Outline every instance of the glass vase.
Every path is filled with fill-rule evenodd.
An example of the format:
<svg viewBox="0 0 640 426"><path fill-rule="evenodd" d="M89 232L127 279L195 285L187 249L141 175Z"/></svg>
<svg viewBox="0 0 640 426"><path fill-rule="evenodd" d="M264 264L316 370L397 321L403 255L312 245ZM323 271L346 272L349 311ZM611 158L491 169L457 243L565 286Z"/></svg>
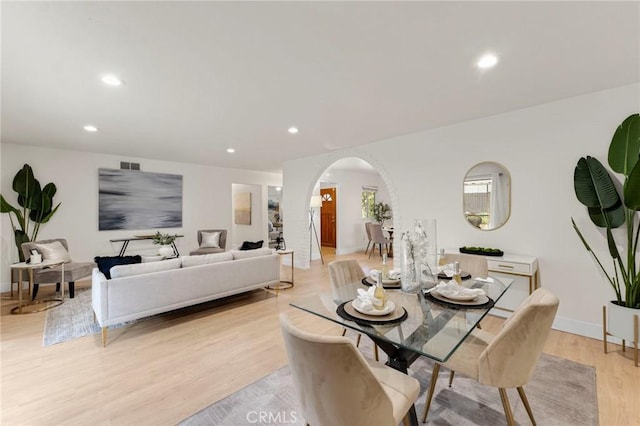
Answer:
<svg viewBox="0 0 640 426"><path fill-rule="evenodd" d="M409 293L417 293L420 287L420 284L416 272L415 251L414 253L415 245L415 238L412 232L403 232L401 238L401 251L400 255L401 263L401 285L402 291Z"/></svg>
<svg viewBox="0 0 640 426"><path fill-rule="evenodd" d="M437 223L436 219L417 219L414 221L415 249L415 257L414 261L416 272L416 277L420 287L429 288L437 284Z"/></svg>

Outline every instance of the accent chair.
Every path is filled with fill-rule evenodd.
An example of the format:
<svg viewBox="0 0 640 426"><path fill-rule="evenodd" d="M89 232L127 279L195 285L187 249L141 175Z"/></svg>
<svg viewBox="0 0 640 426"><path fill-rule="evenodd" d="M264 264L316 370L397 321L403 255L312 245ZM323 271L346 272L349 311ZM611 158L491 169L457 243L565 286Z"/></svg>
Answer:
<svg viewBox="0 0 640 426"><path fill-rule="evenodd" d="M91 276L93 270L97 265L93 262L76 262L69 259L70 260L64 263L64 282L68 282L69 297L74 299L75 293L75 282L83 278L87 278ZM50 268L34 270L34 284L32 292L32 301L36 298L40 284L56 283L56 291L60 291L62 266L58 265ZM43 254L43 260L49 260L46 253L42 253L43 244L46 247L51 245L52 243L59 242L62 246L68 258L68 244L66 239L49 239L33 242L26 242L21 245L22 250L26 259L30 259L31 250L37 250Z"/></svg>

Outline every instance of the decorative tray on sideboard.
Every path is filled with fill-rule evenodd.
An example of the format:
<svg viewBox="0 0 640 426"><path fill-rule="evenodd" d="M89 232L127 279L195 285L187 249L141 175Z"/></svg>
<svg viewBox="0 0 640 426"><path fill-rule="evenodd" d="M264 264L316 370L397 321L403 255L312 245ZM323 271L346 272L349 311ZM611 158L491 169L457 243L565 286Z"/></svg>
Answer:
<svg viewBox="0 0 640 426"><path fill-rule="evenodd" d="M503 256L504 252L498 249L478 247L469 247L465 246L459 248L460 253L479 255L488 256Z"/></svg>

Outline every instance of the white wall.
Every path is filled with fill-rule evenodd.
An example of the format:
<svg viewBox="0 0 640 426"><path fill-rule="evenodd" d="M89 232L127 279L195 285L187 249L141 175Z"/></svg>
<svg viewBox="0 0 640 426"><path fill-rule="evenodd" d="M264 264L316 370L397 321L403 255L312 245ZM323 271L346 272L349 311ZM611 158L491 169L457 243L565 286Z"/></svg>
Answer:
<svg viewBox="0 0 640 426"><path fill-rule="evenodd" d="M587 238L606 257L606 245L601 235L591 223L584 208L575 198L573 187L573 171L580 156L591 155L606 163L607 150L614 131L624 118L640 109L640 84L635 84L432 130L406 135L352 149L286 162L284 168L284 182L287 192L284 202L288 225L284 232L289 247L296 250L296 262L301 268L308 265L308 235L304 228L306 208L312 188L324 169L337 160L346 157L360 157L374 166L387 185L394 210L394 225L399 232L409 227L415 218L436 218L438 222L438 247L480 246L500 248L507 253L537 256L539 260L541 284L556 293L561 301L555 327L576 333L596 337L601 337L601 306L614 296L603 282L595 266L571 227L571 217L575 218ZM462 209L462 181L469 168L482 161L495 161L509 169L512 181L512 210L508 223L493 232L476 230L466 224Z"/></svg>
<svg viewBox="0 0 640 426"><path fill-rule="evenodd" d="M38 239L61 237L68 239L72 259L88 261L99 255L116 255L122 243L109 243L110 239L124 238L143 233L148 234L155 230L98 231L98 168L119 168L119 161L131 161L140 163L142 171L178 174L183 176L183 227L163 230L163 232L182 234L186 237L176 240L181 254L186 254L197 247L197 229L220 228L229 229L228 246L233 239L231 199L233 183L252 184L264 186L282 184L281 175L275 174L127 157L9 144L1 144L1 192L12 205L17 205L15 192L11 188L13 177L25 162L30 164L41 183L54 182L58 189L55 200L63 202L61 207L48 224L42 225ZM0 259L0 274L3 291L8 291L10 277L8 265L18 259L8 214L1 214ZM127 253L140 254L158 251L149 241L130 243ZM256 210L262 211L261 203ZM261 223L262 217L255 222Z"/></svg>
<svg viewBox="0 0 640 426"><path fill-rule="evenodd" d="M239 247L245 241L255 242L261 240L266 241L265 248L268 244L268 240L264 240L264 230L265 224L264 217L267 215L266 204L263 200L262 192L263 188L261 185L232 184L232 194L234 198L237 193L247 192L251 193L251 225L239 225L234 222L232 226L233 232L233 238L227 242L232 245L226 248ZM233 200L232 202L232 216L233 214Z"/></svg>

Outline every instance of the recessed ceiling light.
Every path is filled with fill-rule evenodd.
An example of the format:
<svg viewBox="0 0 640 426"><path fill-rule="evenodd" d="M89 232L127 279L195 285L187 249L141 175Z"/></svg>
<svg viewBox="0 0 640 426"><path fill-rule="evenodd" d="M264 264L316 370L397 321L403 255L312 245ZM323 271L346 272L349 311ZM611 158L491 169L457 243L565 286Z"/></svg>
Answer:
<svg viewBox="0 0 640 426"><path fill-rule="evenodd" d="M97 132L98 130L98 128L92 125L86 125L82 128L86 131L89 132Z"/></svg>
<svg viewBox="0 0 640 426"><path fill-rule="evenodd" d="M296 127L290 127L288 130L289 133L291 134L295 134L299 132L298 128Z"/></svg>
<svg viewBox="0 0 640 426"><path fill-rule="evenodd" d="M110 74L106 74L108 75L104 75L101 77L101 81L106 84L112 86L119 86L123 85L123 81L118 77L116 75Z"/></svg>
<svg viewBox="0 0 640 426"><path fill-rule="evenodd" d="M498 61L498 59L495 55L491 54L487 54L483 56L482 56L477 63L477 67L483 69L491 68L492 67L496 65Z"/></svg>
<svg viewBox="0 0 640 426"><path fill-rule="evenodd" d="M278 191L281 191L282 189L283 188L279 186L275 188L277 192Z"/></svg>
<svg viewBox="0 0 640 426"><path fill-rule="evenodd" d="M231 148L229 148L225 151L228 153L235 153L235 149Z"/></svg>

